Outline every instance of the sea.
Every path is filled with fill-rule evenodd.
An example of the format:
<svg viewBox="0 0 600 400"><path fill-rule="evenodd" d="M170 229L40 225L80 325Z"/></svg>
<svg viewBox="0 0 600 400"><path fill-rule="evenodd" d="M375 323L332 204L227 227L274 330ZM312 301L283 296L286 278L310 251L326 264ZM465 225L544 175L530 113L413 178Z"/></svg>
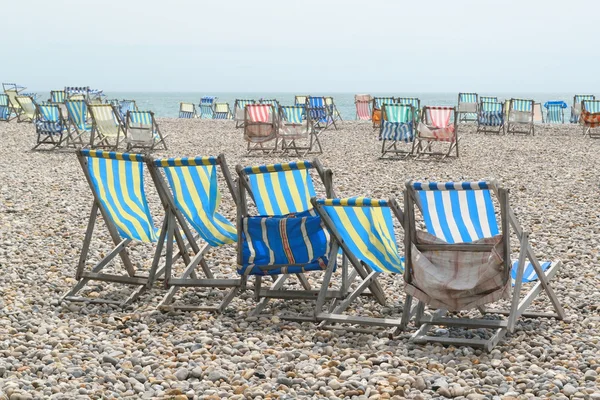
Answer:
<svg viewBox="0 0 600 400"><path fill-rule="evenodd" d="M107 99L122 99L135 100L139 110L153 111L157 117L178 117L179 102L189 102L198 105L202 96L216 96L218 102L228 102L232 110L236 99L277 99L280 105L294 105L294 95L333 96L336 107L344 120L356 120L356 111L354 103L354 93L291 93L225 92L104 92ZM393 93L369 93L373 96L416 97L421 100L421 105L436 105L440 106L457 105L458 93L441 93L427 92L415 93L395 92ZM480 92L479 96L497 96L500 101L512 98L533 99L543 105L546 101L560 100L565 101L569 106L572 104L575 93L484 93ZM38 101L49 99L49 92L38 92Z"/></svg>

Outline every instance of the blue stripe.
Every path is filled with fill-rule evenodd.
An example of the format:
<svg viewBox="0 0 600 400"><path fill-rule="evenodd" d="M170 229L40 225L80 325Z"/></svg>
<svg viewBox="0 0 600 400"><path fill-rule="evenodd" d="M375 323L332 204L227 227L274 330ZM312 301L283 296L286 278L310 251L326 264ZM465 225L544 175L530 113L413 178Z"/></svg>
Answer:
<svg viewBox="0 0 600 400"><path fill-rule="evenodd" d="M478 238L483 238L484 236L478 211L475 194L474 190L469 190L465 192L467 197L467 202L470 218L473 224L475 230L477 234Z"/></svg>
<svg viewBox="0 0 600 400"><path fill-rule="evenodd" d="M459 194L457 190L449 191L450 201L452 209L452 213L458 230L460 234L462 242L470 242L475 238L471 238L465 223L464 222L460 206Z"/></svg>

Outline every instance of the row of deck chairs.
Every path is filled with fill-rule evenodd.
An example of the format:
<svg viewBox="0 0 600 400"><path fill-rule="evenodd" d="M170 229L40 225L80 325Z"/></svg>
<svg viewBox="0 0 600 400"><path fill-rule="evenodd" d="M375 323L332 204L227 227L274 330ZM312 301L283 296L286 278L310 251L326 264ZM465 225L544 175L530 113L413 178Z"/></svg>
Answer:
<svg viewBox="0 0 600 400"><path fill-rule="evenodd" d="M407 181L404 191L404 211L393 197L386 200L358 197L336 199L332 171L323 167L318 160L254 166L236 166L237 184L231 176L224 156L158 159L143 155L80 149L78 157L95 198L76 274L77 284L63 297L64 301L102 302L129 305L160 277L168 291L158 306L162 310L205 310L222 311L240 291L247 290L249 278L254 278L255 315L261 314L271 299L284 299L283 305L292 300L314 301L315 305L308 315L285 314L281 317L345 329L359 325L406 330L412 318L417 329L411 341L474 346L490 350L509 332L513 332L519 317L552 317L563 320L565 313L549 283L561 266L561 261L540 261L530 245L528 233L520 226L508 200L509 191L494 181L438 183ZM392 306L393 316L381 309L366 316L358 312L374 302L385 307L388 295L396 296L400 291L387 292L379 279L386 275L396 277L403 274L405 299ZM208 252L237 242L237 278L220 278L219 265L209 264ZM114 248L99 260L88 260L98 213L107 226ZM159 230L155 225L144 190L144 169L149 171L162 204L164 216ZM132 242L156 243L149 273L143 274L134 266L144 260L131 260L128 248ZM134 287L125 300L100 298L95 282L109 282ZM175 296L183 288L196 291L202 288L213 291L200 306L175 300ZM236 224L219 212L221 194L237 207ZM531 305L542 306L537 296L546 293L554 313L528 312ZM511 234L519 242L519 251L517 260L511 260ZM404 228L404 257L399 249L396 228ZM295 288L285 284L293 276L300 282ZM226 191L220 192L218 174L226 184ZM433 326L445 326L452 329L429 332ZM507 319L489 318L494 314L507 315ZM498 303L509 309L487 308ZM483 318L472 318L475 311L482 312ZM309 279L308 274L318 274L322 279ZM263 288L264 280L273 280L268 288ZM426 306L432 310L428 316L424 313Z"/></svg>
<svg viewBox="0 0 600 400"><path fill-rule="evenodd" d="M181 102L179 110L179 118L183 118L187 119L191 118L214 119L232 119L234 114L231 111L229 104L225 102L217 102L217 97L211 96L206 96L201 98L199 105L200 112L197 112L196 105L193 103L189 103Z"/></svg>

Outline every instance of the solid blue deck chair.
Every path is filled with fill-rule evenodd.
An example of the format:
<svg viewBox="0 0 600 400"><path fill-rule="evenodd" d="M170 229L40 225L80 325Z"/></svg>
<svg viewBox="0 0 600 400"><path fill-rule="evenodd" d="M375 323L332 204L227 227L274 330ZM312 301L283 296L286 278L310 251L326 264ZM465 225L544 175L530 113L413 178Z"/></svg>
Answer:
<svg viewBox="0 0 600 400"><path fill-rule="evenodd" d="M214 109L214 104L216 103L217 97L211 96L206 96L201 98L199 106L200 108L200 118L205 119L213 119Z"/></svg>
<svg viewBox="0 0 600 400"><path fill-rule="evenodd" d="M382 120L380 125L379 140L382 141L382 150L381 159L387 155L408 157L414 153L415 145L416 128L415 111L411 104L383 104L382 109ZM405 148L408 144L409 148Z"/></svg>
<svg viewBox="0 0 600 400"><path fill-rule="evenodd" d="M494 133L499 134L504 131L505 116L503 103L487 101L481 101L478 112L477 127L477 133L481 132L486 133Z"/></svg>
<svg viewBox="0 0 600 400"><path fill-rule="evenodd" d="M557 123L561 124L564 123L564 111L567 107L567 104L563 101L548 101L543 105L546 110L546 117L545 121L548 123Z"/></svg>
<svg viewBox="0 0 600 400"><path fill-rule="evenodd" d="M508 112L507 127L506 132L516 134L535 134L534 129L534 100L524 99L513 99L510 100Z"/></svg>
<svg viewBox="0 0 600 400"><path fill-rule="evenodd" d="M384 104L394 104L397 102L395 97L381 97L375 96L372 100L372 108L371 106L372 113L371 117L373 128L379 128L382 118L382 114L381 109Z"/></svg>
<svg viewBox="0 0 600 400"><path fill-rule="evenodd" d="M595 100L595 96L593 95L575 95L573 101L573 103L571 109L571 113L570 122L573 123L579 123L580 121L580 117L582 104L581 104L583 100Z"/></svg>
<svg viewBox="0 0 600 400"><path fill-rule="evenodd" d="M197 118L197 115L196 108L195 104L191 103L180 102L179 113L179 118L180 118L186 119Z"/></svg>
<svg viewBox="0 0 600 400"><path fill-rule="evenodd" d="M457 109L458 117L458 122L464 122L475 121L477 120L477 116L479 101L479 97L477 93L458 93L458 105Z"/></svg>
<svg viewBox="0 0 600 400"><path fill-rule="evenodd" d="M43 103L45 104L36 104L36 112L34 120L37 136L37 144L31 149L34 150L43 145L50 145L52 150L60 146L63 142L64 135L67 131L67 125L60 108L57 104Z"/></svg>
<svg viewBox="0 0 600 400"><path fill-rule="evenodd" d="M66 100L65 103L68 115L68 135L66 141L66 145L72 147L82 147L88 144L91 139L92 123L87 104L84 100Z"/></svg>

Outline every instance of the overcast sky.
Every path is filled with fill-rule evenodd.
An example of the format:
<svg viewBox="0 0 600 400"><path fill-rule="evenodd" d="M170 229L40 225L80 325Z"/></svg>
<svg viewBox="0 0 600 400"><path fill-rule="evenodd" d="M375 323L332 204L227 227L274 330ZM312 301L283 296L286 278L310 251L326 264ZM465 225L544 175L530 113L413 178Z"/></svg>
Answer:
<svg viewBox="0 0 600 400"><path fill-rule="evenodd" d="M595 0L546 1L536 0L423 0L419 1L389 0L160 0L2 0L2 25L3 39L0 78L4 82L16 82L38 91L81 85L112 91L239 91L288 92L447 92L470 91L493 92L600 92L600 74L597 67L600 56L596 49L597 24L585 17L600 12L600 3Z"/></svg>

